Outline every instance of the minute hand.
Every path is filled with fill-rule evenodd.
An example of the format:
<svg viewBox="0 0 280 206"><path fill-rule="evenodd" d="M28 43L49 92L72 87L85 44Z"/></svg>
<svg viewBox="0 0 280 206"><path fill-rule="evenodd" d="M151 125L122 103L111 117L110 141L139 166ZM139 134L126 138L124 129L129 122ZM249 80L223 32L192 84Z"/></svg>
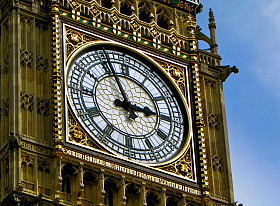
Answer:
<svg viewBox="0 0 280 206"><path fill-rule="evenodd" d="M119 78L118 78L114 69L107 53L103 47L102 49L104 54L106 58L109 65L111 71L115 79L120 90L124 100L124 102L128 103L129 102L124 90L120 82Z"/></svg>
<svg viewBox="0 0 280 206"><path fill-rule="evenodd" d="M113 67L113 65L112 65L108 55L104 48L102 48L104 54L106 58L109 65L110 69L112 72L115 79L120 90L124 100L123 102L125 103L123 108L129 111L129 118L134 119L136 119L138 116L135 114L133 110L130 106L130 102L129 102L124 90L120 81Z"/></svg>

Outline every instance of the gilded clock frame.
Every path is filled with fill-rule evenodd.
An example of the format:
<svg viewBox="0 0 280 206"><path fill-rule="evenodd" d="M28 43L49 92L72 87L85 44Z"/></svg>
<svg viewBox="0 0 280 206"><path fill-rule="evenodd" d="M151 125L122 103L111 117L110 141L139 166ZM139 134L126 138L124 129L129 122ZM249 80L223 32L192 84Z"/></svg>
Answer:
<svg viewBox="0 0 280 206"><path fill-rule="evenodd" d="M196 181L196 171L194 149L193 135L190 104L190 96L184 91L189 91L189 85L186 81L188 65L177 65L171 62L168 62L164 59L147 52L142 51L133 47L125 45L119 42L111 40L84 30L72 26L67 24L63 24L63 30L65 34L64 42L64 68L67 68L67 66L78 53L84 50L84 49L93 45L104 44L113 44L133 51L154 64L169 80L173 84L181 98L187 111L189 124L188 125L188 135L185 146L182 149L175 157L168 161L161 163L148 164L138 163L141 165L150 166L187 179L194 181ZM71 140L74 145L84 147L84 148L89 146L95 151L104 153L104 151L100 145L95 143L91 139L81 127L74 117L70 110L66 108L65 112L67 121L67 130L66 128L67 137L66 142ZM73 138L73 133L77 137ZM131 160L123 159L125 161L129 161ZM72 136L68 135L72 132ZM149 57L146 57L148 53Z"/></svg>

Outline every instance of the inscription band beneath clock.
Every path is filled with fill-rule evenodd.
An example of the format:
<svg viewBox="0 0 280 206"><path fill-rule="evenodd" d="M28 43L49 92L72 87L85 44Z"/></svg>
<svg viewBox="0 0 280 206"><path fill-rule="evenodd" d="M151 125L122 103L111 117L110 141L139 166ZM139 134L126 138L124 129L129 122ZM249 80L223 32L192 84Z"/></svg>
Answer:
<svg viewBox="0 0 280 206"><path fill-rule="evenodd" d="M63 152L67 155L84 160L85 161L99 165L104 166L111 169L124 173L135 176L142 179L157 183L162 185L189 193L189 194L200 195L201 193L200 191L180 184L157 177L132 169L124 167L120 165L113 163L85 154L81 153L68 149L64 148Z"/></svg>

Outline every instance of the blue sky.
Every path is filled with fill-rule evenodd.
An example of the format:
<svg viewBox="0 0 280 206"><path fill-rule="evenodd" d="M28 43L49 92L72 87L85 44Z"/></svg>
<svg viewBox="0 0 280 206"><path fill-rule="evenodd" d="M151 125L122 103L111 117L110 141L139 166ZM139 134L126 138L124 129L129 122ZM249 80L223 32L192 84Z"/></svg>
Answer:
<svg viewBox="0 0 280 206"><path fill-rule="evenodd" d="M208 27L208 14L209 8L213 9L217 27L217 39L219 47L219 53L223 59L221 65L236 65L239 70L239 74L231 74L224 84L224 90L230 147L234 187L235 200L247 206L280 206L279 196L280 172L280 69L280 0L271 0L267 1L259 0L200 0L204 7L203 12L198 15L198 24L202 29L203 32L209 36Z"/></svg>

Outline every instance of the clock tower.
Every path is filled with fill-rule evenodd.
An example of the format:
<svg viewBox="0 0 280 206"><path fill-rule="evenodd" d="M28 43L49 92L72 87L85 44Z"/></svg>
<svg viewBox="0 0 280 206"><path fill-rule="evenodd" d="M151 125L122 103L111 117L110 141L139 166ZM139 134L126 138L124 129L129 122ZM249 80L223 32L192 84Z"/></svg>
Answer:
<svg viewBox="0 0 280 206"><path fill-rule="evenodd" d="M51 206L55 205L104 206L165 206L234 205L233 191L223 93L223 83L232 72L238 73L237 67L221 66L216 37L216 27L213 12L209 11L209 23L210 37L205 36L196 24L196 17L202 10L202 6L198 0L1 0L0 5L1 32L0 81L0 183L0 204L4 206L37 205ZM205 41L210 47L209 51L199 49L198 41Z"/></svg>

